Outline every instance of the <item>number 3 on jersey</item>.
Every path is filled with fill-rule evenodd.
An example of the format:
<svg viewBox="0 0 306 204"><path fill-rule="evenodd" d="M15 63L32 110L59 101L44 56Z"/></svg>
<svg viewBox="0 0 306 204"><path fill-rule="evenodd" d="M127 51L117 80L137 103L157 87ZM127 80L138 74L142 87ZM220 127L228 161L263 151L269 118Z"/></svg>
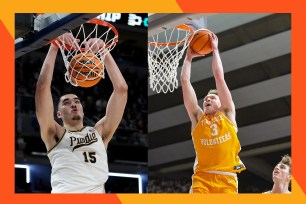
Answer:
<svg viewBox="0 0 306 204"><path fill-rule="evenodd" d="M218 131L217 126L216 124L212 124L210 127L212 131L211 132L211 136L217 136L218 135Z"/></svg>
<svg viewBox="0 0 306 204"><path fill-rule="evenodd" d="M87 164L88 162L92 163L96 163L96 157L95 156L96 152L83 152L84 158L84 160Z"/></svg>

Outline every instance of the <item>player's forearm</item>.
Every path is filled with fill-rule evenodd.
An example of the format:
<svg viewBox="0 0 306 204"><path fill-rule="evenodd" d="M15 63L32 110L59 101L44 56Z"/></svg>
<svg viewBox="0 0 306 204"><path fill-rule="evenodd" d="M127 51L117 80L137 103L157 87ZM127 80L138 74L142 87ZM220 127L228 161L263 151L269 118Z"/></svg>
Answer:
<svg viewBox="0 0 306 204"><path fill-rule="evenodd" d="M188 56L186 56L186 57L183 64L181 74L181 82L182 84L186 82L190 82L191 72L191 66L192 58Z"/></svg>
<svg viewBox="0 0 306 204"><path fill-rule="evenodd" d="M128 87L126 82L119 69L116 63L110 53L108 53L105 57L105 61L104 61L107 72L113 85L114 91L123 92L127 92Z"/></svg>
<svg viewBox="0 0 306 204"><path fill-rule="evenodd" d="M192 58L187 55L184 61L181 74L181 80L183 96L184 104L187 110L189 116L191 120L192 120L196 119L197 111L198 110L197 99L195 92L191 84L190 80L191 70L191 66Z"/></svg>
<svg viewBox="0 0 306 204"><path fill-rule="evenodd" d="M43 64L42 67L38 80L37 85L38 89L40 87L50 87L51 85L55 63L56 58L58 50L58 47L54 46L56 45L51 44L47 55Z"/></svg>
<svg viewBox="0 0 306 204"><path fill-rule="evenodd" d="M212 64L212 68L213 74L216 80L217 79L222 79L224 78L224 74L222 62L220 56L219 51L220 50L217 49L213 50Z"/></svg>

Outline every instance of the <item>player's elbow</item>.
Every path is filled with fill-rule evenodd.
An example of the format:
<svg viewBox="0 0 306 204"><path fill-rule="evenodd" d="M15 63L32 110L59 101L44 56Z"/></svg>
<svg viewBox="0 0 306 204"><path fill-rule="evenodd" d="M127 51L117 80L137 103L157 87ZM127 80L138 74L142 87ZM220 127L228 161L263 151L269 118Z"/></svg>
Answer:
<svg viewBox="0 0 306 204"><path fill-rule="evenodd" d="M36 84L36 93L39 93L45 91L45 90L51 88L41 79L39 79Z"/></svg>
<svg viewBox="0 0 306 204"><path fill-rule="evenodd" d="M36 91L42 89L50 88L50 84L48 83L47 82L45 78L40 76L38 79L38 80L36 84Z"/></svg>
<svg viewBox="0 0 306 204"><path fill-rule="evenodd" d="M190 83L190 78L183 75L182 74L180 78L181 82L182 85L189 83Z"/></svg>
<svg viewBox="0 0 306 204"><path fill-rule="evenodd" d="M213 69L213 74L215 79L218 79L223 80L224 78L224 74L223 69L219 68L217 69Z"/></svg>
<svg viewBox="0 0 306 204"><path fill-rule="evenodd" d="M39 80L38 80L36 84L35 95L35 99L36 103L40 103L40 101L44 100L46 96L46 94L50 92L51 94L51 89L50 85L47 84L49 83L45 83Z"/></svg>
<svg viewBox="0 0 306 204"><path fill-rule="evenodd" d="M116 91L122 94L127 94L128 90L128 85L124 82L120 84L119 84L117 88L116 87Z"/></svg>

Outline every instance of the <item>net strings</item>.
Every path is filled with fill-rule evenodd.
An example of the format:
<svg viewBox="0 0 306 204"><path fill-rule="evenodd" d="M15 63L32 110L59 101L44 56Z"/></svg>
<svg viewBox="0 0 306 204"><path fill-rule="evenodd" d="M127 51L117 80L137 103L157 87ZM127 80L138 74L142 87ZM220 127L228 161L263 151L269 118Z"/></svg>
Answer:
<svg viewBox="0 0 306 204"><path fill-rule="evenodd" d="M94 80L99 77L104 79L104 67L103 63L105 58L105 55L109 52L115 47L116 43L114 43L117 37L116 35L110 37L111 29L109 27L106 31L99 35L98 28L99 30L100 25L95 24L91 32L87 33L83 23L79 28L75 36L71 30L69 32L74 36L74 40L73 44L78 44L76 39L83 39L77 48L74 48L64 43L64 39L58 38L55 42L60 49L64 62L66 68L65 79L67 83L70 83L74 86L78 86L78 82L90 80ZM90 66L85 63L81 63L80 59L84 58L87 60L94 61L96 60L92 59L97 57L100 61L94 66ZM87 50L83 51L81 49L90 38L95 38L96 40ZM103 40L104 46L100 47L97 52L94 48L98 45L99 39ZM82 68L78 68L74 67L78 64L82 64ZM86 68L90 71L85 73L81 69ZM86 55L89 53L95 53L91 56ZM74 60L76 63L72 64L70 63ZM75 58L76 54L80 57ZM101 69L97 69L97 67L102 67ZM75 73L73 77L71 73ZM81 54L81 56L78 55Z"/></svg>
<svg viewBox="0 0 306 204"><path fill-rule="evenodd" d="M177 28L173 28L170 33L170 34L165 31L152 37L153 44L149 44L148 49L149 78L149 82L150 88L158 93L163 92L163 93L172 92L178 88L177 69L179 65L179 62L183 55L190 42L189 39L191 32L187 30L182 30ZM166 43L165 47L158 44L160 38L161 38L160 34L164 37ZM178 42L174 45L170 45L170 42Z"/></svg>

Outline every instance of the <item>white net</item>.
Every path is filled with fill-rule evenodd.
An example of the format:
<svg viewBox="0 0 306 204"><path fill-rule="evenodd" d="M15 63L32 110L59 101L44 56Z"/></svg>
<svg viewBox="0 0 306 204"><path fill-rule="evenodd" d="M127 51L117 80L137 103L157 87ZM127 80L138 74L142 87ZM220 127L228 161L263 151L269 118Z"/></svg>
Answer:
<svg viewBox="0 0 306 204"><path fill-rule="evenodd" d="M106 22L99 19L93 19L83 24L77 28L73 30L68 31L73 35L74 39L73 44L78 45L73 47L65 44L65 40L63 36L59 37L53 41L53 44L57 45L60 49L64 62L66 68L65 79L67 83L70 83L74 86L83 86L84 82L90 82L98 81L102 78L104 78L104 59L106 54L114 48L118 39L118 33L116 29L110 24ZM89 47L88 44L89 39L93 39L93 42ZM101 39L103 43L101 45ZM96 83L92 83L93 85Z"/></svg>
<svg viewBox="0 0 306 204"><path fill-rule="evenodd" d="M185 51L188 46L193 35L193 31L189 27L185 25L180 25L175 28L162 32L149 38L148 49L149 78L150 88L158 93L163 92L163 93L172 92L178 87L177 70L179 63L179 61L182 57Z"/></svg>

